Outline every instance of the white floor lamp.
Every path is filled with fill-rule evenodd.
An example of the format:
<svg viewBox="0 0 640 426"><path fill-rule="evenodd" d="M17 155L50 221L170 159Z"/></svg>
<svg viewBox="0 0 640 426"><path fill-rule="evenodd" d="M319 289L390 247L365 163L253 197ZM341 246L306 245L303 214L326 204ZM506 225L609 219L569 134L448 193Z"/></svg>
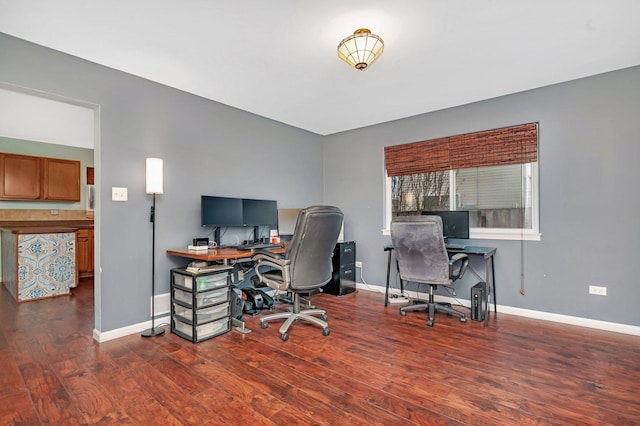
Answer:
<svg viewBox="0 0 640 426"><path fill-rule="evenodd" d="M146 158L146 194L153 194L153 203L151 207L150 218L152 225L152 294L151 301L152 321L151 328L142 332L142 337L153 337L161 335L166 331L161 327L155 327L155 208L156 194L163 194L163 160L158 158Z"/></svg>

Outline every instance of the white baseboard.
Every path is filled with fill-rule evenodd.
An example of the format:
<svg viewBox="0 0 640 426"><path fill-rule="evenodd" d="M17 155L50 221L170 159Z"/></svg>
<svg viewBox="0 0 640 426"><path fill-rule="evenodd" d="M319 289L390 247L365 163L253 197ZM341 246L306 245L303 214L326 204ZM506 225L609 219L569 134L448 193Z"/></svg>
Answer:
<svg viewBox="0 0 640 426"><path fill-rule="evenodd" d="M640 336L640 327L629 325L585 318L565 315L514 307L501 305L497 305L497 312L502 313L543 320L551 321L561 323L626 334ZM436 296L437 301L447 302L455 304L459 303L470 309L470 300L466 299ZM366 285L358 282L355 287L360 290L384 293L386 287L380 286ZM405 290L405 294L412 298L427 299L429 295ZM400 294L398 289L390 289L390 293ZM489 307L493 311L493 304Z"/></svg>
<svg viewBox="0 0 640 426"><path fill-rule="evenodd" d="M151 320L143 322L104 332L94 329L93 334L93 339L100 343L134 334L140 333L145 330L151 328ZM155 327L168 324L170 323L170 315L164 315L166 316L159 317L155 319Z"/></svg>
<svg viewBox="0 0 640 426"><path fill-rule="evenodd" d="M530 318L550 321L631 335L640 336L640 327L591 319L551 313L501 305L497 305L498 312ZM151 320L131 325L117 329L103 332L94 329L93 338L100 343L141 332L151 327ZM155 304L156 316L164 315L156 318L155 322L156 326L170 323L170 293L156 295ZM471 300L466 299L436 296L438 301L461 304L469 309ZM376 286L357 283L356 288L360 290L384 293L385 288L381 286ZM424 299L429 298L427 294L410 291L404 291L411 298L417 298ZM390 293L400 294L397 289L390 289Z"/></svg>
<svg viewBox="0 0 640 426"><path fill-rule="evenodd" d="M95 329L93 332L93 338L100 343L126 336L139 333L147 329L151 328L151 320L112 330L105 332L101 332ZM155 295L154 305L155 315L155 326L166 324L170 324L170 293ZM151 315L151 299L150 299L149 311Z"/></svg>

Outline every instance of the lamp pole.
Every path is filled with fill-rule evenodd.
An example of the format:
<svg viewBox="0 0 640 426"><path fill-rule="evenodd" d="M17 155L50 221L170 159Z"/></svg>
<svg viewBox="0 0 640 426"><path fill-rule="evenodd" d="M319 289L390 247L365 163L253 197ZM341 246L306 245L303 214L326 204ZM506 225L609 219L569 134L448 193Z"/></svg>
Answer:
<svg viewBox="0 0 640 426"><path fill-rule="evenodd" d="M156 196L157 193L163 194L162 175L162 159L147 158L147 193L152 193L152 204L150 212L150 221L152 224L152 266L151 277L152 285L151 314L151 328L142 332L142 337L153 337L162 335L166 331L161 327L155 327L155 218Z"/></svg>

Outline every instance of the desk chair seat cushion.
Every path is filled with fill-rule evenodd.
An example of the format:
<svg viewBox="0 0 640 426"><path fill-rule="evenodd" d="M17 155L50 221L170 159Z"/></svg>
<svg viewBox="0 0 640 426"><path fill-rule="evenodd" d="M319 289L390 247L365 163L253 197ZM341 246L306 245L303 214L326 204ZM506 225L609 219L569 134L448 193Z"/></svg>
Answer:
<svg viewBox="0 0 640 426"><path fill-rule="evenodd" d="M391 224L391 232L392 242L395 248L400 271L401 278L406 281L443 285L449 285L453 282L450 277L449 260L442 234L442 219L438 216L405 216L395 218Z"/></svg>

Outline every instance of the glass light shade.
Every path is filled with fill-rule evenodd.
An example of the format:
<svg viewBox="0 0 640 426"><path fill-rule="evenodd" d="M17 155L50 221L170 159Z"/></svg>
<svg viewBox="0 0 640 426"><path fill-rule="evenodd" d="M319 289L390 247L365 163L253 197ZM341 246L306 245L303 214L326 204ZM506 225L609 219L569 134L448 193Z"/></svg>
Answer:
<svg viewBox="0 0 640 426"><path fill-rule="evenodd" d="M338 56L347 63L357 69L362 70L366 68L383 52L384 46L383 40L378 36L372 33L366 28L355 30L354 34L342 40L338 46Z"/></svg>
<svg viewBox="0 0 640 426"><path fill-rule="evenodd" d="M146 194L163 194L163 160L158 158L146 158Z"/></svg>

